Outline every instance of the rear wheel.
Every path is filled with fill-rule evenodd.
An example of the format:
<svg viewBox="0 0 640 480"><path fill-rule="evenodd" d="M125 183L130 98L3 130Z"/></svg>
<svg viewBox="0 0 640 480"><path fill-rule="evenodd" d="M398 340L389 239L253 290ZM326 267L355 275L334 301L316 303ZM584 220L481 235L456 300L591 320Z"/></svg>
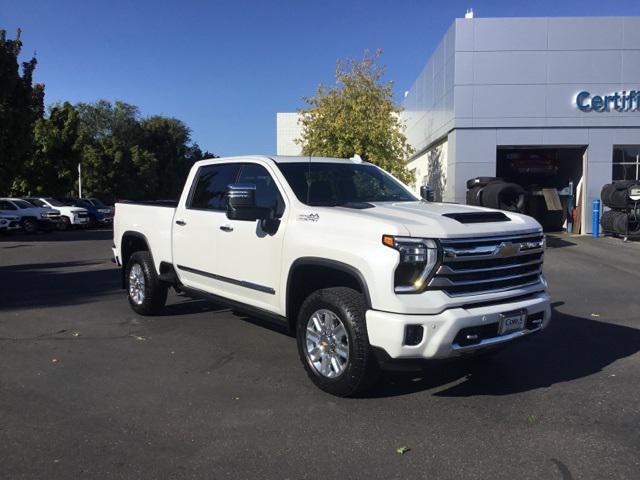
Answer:
<svg viewBox="0 0 640 480"><path fill-rule="evenodd" d="M133 310L142 315L152 315L160 313L166 302L168 286L159 280L151 256L148 252L137 252L132 255L127 264L125 272L125 286L127 290L128 298L130 304Z"/></svg>
<svg viewBox="0 0 640 480"><path fill-rule="evenodd" d="M365 317L366 306L363 295L353 289L342 287L334 287L314 292L305 300L299 312L297 324L297 342L300 358L307 373L316 386L327 392L337 396L352 396L365 391L377 381L379 369L368 340Z"/></svg>

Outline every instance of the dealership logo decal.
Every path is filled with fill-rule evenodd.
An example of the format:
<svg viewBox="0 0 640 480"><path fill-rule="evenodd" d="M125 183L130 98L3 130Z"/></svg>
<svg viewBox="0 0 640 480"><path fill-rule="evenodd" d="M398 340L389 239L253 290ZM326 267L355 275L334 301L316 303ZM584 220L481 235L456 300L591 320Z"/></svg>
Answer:
<svg viewBox="0 0 640 480"><path fill-rule="evenodd" d="M631 90L629 91L615 92L609 95L602 96L598 95L592 95L587 91L582 91L578 93L575 100L577 108L584 112L605 112L616 111L620 112L639 111L640 101L640 91Z"/></svg>

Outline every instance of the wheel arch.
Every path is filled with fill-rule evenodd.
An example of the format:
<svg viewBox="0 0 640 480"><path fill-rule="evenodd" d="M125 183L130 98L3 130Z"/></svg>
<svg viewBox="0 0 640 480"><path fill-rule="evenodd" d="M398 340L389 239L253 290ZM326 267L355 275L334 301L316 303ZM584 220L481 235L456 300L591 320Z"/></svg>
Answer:
<svg viewBox="0 0 640 480"><path fill-rule="evenodd" d="M291 266L287 277L286 294L286 314L290 331L295 332L298 311L304 300L309 294L318 289L341 286L354 288L364 295L367 309L371 308L371 301L369 289L364 276L360 270L353 266L339 261L317 257L303 257L294 261Z"/></svg>
<svg viewBox="0 0 640 480"><path fill-rule="evenodd" d="M121 272L122 280L122 289L125 285L125 275L127 264L130 258L135 252L142 251L148 252L152 259L153 264L155 269L155 262L153 262L153 255L151 251L149 242L146 236L140 232L132 231L125 231L122 235L120 243L121 264L122 264Z"/></svg>

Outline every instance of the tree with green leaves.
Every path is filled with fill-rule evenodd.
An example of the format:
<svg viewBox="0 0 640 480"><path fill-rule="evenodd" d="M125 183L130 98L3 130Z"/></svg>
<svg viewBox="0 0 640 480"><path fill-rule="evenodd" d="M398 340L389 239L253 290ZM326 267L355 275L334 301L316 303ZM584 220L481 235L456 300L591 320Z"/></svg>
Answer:
<svg viewBox="0 0 640 480"><path fill-rule="evenodd" d="M33 146L33 130L36 120L42 116L44 108L44 86L32 83L33 72L37 62L35 57L19 65L19 58L22 47L19 29L14 40L8 39L5 30L0 30L0 193L9 193L12 189L13 180L22 170L25 162L31 154Z"/></svg>
<svg viewBox="0 0 640 480"><path fill-rule="evenodd" d="M181 120L161 116L141 117L137 107L118 101L113 104L104 100L89 104L77 104L79 115L79 136L76 147L83 167L83 189L85 193L110 199L123 198L135 200L161 198L166 199L178 197L191 167L196 161L216 156L207 152L202 152L196 143L192 143L189 129Z"/></svg>
<svg viewBox="0 0 640 480"><path fill-rule="evenodd" d="M50 106L48 117L39 118L34 124L32 154L27 158L20 173L14 181L12 191L26 195L39 195L72 196L77 189L77 166L80 160L78 145L79 116L77 110L68 102Z"/></svg>
<svg viewBox="0 0 640 480"><path fill-rule="evenodd" d="M336 86L331 87L320 85L314 97L303 98L309 107L299 110L302 129L301 137L295 141L302 146L303 155L315 156L351 157L357 153L364 160L375 164L388 171L406 184L413 184L415 180L413 172L407 169L405 160L414 152L408 143L404 131L405 127L399 116L401 108L393 102L393 83L382 81L386 68L376 63L382 52L378 50L372 56L366 52L361 60L338 61L336 72Z"/></svg>

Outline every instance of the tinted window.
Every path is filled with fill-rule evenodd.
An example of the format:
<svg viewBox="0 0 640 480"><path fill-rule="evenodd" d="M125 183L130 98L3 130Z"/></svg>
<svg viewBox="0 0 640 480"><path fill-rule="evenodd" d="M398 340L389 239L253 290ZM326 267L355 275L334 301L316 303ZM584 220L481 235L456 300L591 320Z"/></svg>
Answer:
<svg viewBox="0 0 640 480"><path fill-rule="evenodd" d="M33 199L29 198L28 201L32 204L39 207L45 207L46 209L47 205L44 202L38 199Z"/></svg>
<svg viewBox="0 0 640 480"><path fill-rule="evenodd" d="M299 200L307 205L324 206L335 206L351 203L397 201L413 201L417 200L402 184L385 172L370 164L324 163L283 163L277 164Z"/></svg>
<svg viewBox="0 0 640 480"><path fill-rule="evenodd" d="M236 183L243 183L254 184L256 187L256 207L271 208L275 213L277 217L280 217L284 211L284 202L273 179L266 169L262 166L257 164L243 164L242 171Z"/></svg>
<svg viewBox="0 0 640 480"><path fill-rule="evenodd" d="M61 202L54 198L49 197L44 199L52 206L56 207L61 206L65 206L64 203Z"/></svg>
<svg viewBox="0 0 640 480"><path fill-rule="evenodd" d="M225 195L228 189L228 185L235 183L240 168L240 164L223 164L204 166L199 169L194 190L190 201L189 208L213 210L225 210Z"/></svg>
<svg viewBox="0 0 640 480"><path fill-rule="evenodd" d="M20 209L24 209L33 208L33 205L26 201L22 200L14 200L15 205L19 207Z"/></svg>
<svg viewBox="0 0 640 480"><path fill-rule="evenodd" d="M17 209L14 205L7 201L1 200L0 201L0 210L15 210Z"/></svg>
<svg viewBox="0 0 640 480"><path fill-rule="evenodd" d="M613 153L612 180L640 180L640 146L614 146Z"/></svg>
<svg viewBox="0 0 640 480"><path fill-rule="evenodd" d="M88 199L90 200L89 201L97 207L101 208L106 207L106 206L102 201L97 198L93 197L92 197Z"/></svg>

